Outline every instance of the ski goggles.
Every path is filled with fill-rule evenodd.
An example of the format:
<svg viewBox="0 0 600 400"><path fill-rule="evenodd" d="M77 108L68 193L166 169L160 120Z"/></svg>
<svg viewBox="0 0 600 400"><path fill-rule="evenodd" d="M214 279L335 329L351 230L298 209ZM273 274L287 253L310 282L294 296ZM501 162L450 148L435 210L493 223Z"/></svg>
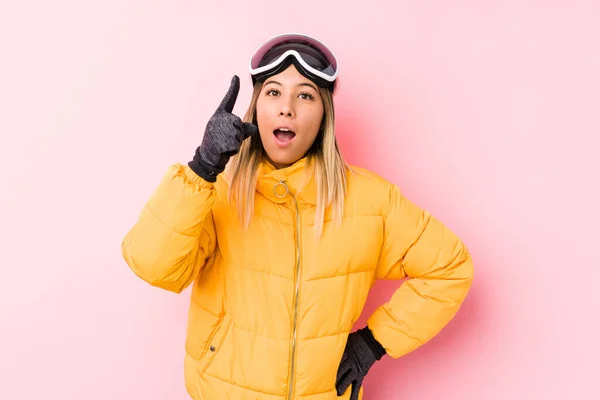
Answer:
<svg viewBox="0 0 600 400"><path fill-rule="evenodd" d="M263 82L269 77L277 74L286 69L289 65L293 64L301 74L321 87L334 90L335 84L338 74L338 63L333 53L321 42L309 36L297 34L285 34L273 38L262 44L253 55L250 61L250 73L252 77L253 85L257 82Z"/></svg>

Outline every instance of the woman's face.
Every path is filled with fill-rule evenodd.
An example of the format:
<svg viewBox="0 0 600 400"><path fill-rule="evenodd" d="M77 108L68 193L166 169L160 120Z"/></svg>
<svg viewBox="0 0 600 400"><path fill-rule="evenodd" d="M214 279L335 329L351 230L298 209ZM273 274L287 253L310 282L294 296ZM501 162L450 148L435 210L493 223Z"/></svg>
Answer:
<svg viewBox="0 0 600 400"><path fill-rule="evenodd" d="M300 74L292 64L286 70L267 79L257 100L256 110L258 126L262 143L269 159L276 168L283 168L293 164L304 156L312 145L318 133L324 113L324 106L316 85L311 81Z"/></svg>

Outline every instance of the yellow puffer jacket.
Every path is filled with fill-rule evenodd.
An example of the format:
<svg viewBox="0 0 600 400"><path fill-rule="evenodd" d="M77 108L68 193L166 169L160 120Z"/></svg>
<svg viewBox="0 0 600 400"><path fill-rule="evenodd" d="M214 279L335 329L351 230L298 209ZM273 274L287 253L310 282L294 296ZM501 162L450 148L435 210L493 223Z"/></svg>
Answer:
<svg viewBox="0 0 600 400"><path fill-rule="evenodd" d="M401 279L407 277L388 303L380 306L368 320L369 327L391 357L397 358L415 349L433 337L454 317L471 285L473 270L471 258L461 240L435 218L406 199L396 186L371 172L358 168L348 174L348 190L342 227L326 222L322 238L316 242L313 229L317 191L314 179L305 182L303 159L288 168L277 170L268 164L262 165L258 180L254 216L248 232L243 230L236 213L227 201L227 183L221 174L215 184L204 181L180 163L172 166L142 211L138 221L127 234L122 245L123 257L134 273L149 284L178 293L192 284L184 364L186 388L193 399L320 400L349 399L350 389L339 398L335 389L336 374L348 336L361 313L370 288L376 279ZM287 186L289 193L280 199L274 192L286 192L280 182Z"/></svg>

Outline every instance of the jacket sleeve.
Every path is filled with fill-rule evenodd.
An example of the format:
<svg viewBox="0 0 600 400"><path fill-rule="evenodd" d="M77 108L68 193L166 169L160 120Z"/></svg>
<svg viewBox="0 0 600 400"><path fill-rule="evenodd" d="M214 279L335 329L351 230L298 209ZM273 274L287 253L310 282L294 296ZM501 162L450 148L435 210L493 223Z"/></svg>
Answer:
<svg viewBox="0 0 600 400"><path fill-rule="evenodd" d="M122 255L127 264L136 275L153 286L179 293L189 286L215 250L216 234L211 210L214 199L214 191L213 184L204 180L198 176L187 166L176 164L169 168L159 185L143 208L137 221L123 239L121 247Z"/></svg>
<svg viewBox="0 0 600 400"><path fill-rule="evenodd" d="M369 318L367 323L374 336L386 350L387 354L394 358L400 357L414 350L431 339L445 327L455 315L469 291L473 277L473 265L471 257L463 242L451 231L427 211L421 209L403 196L397 186L390 184L389 204L384 213L384 240L376 272L376 279L406 279L395 292L387 303L379 306Z"/></svg>

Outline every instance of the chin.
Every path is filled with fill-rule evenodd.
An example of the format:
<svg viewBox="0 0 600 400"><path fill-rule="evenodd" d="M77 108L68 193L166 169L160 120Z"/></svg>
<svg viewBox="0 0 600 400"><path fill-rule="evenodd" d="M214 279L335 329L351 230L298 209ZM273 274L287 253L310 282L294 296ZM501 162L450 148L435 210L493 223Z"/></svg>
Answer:
<svg viewBox="0 0 600 400"><path fill-rule="evenodd" d="M274 166L278 168L283 168L289 166L293 164L302 158L301 156L295 156L280 154L270 154L266 153L269 159Z"/></svg>

